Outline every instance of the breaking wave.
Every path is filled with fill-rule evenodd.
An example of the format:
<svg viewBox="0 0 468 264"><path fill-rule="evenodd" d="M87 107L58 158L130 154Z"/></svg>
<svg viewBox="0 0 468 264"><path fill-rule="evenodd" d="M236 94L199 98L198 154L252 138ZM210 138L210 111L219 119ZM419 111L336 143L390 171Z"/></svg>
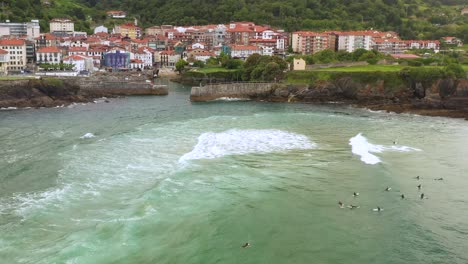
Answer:
<svg viewBox="0 0 468 264"><path fill-rule="evenodd" d="M228 155L238 155L254 153L264 153L279 152L287 150L300 149L312 149L316 147L316 144L309 140L306 136L279 130L244 130L233 129L218 133L210 132L204 133L199 136L198 141L193 150L180 157L179 162L184 162L189 160L206 159L212 159Z"/></svg>
<svg viewBox="0 0 468 264"><path fill-rule="evenodd" d="M401 146L395 145L390 147L381 145L377 145L369 143L366 137L365 137L360 133L349 140L349 144L352 146L352 153L361 157L361 161L367 164L373 165L381 162L381 159L372 153L381 153L384 151L394 151L401 152L418 151L422 151L416 148L405 146Z"/></svg>

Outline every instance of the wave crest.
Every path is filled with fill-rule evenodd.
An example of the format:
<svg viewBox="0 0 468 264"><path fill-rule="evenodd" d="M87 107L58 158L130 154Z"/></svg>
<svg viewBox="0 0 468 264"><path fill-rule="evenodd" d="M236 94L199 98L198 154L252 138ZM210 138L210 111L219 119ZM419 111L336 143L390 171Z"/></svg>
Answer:
<svg viewBox="0 0 468 264"><path fill-rule="evenodd" d="M384 151L394 151L401 152L418 151L422 151L416 148L405 146L399 146L395 145L390 147L381 145L375 145L368 142L367 138L363 136L360 132L359 134L349 140L349 143L352 147L352 153L361 157L361 161L367 164L373 165L381 162L380 158L371 153L380 153Z"/></svg>
<svg viewBox="0 0 468 264"><path fill-rule="evenodd" d="M254 153L266 153L277 152L296 149L312 149L316 147L315 143L309 140L306 136L279 130L244 130L233 129L218 133L209 132L199 135L198 142L192 150L180 157L179 162L184 162L189 160L206 159L212 159L228 155L240 155Z"/></svg>

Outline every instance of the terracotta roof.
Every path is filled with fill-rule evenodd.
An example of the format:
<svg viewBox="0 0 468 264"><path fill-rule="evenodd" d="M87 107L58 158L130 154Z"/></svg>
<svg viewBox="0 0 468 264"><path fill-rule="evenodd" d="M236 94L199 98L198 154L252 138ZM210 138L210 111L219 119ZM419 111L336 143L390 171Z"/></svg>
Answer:
<svg viewBox="0 0 468 264"><path fill-rule="evenodd" d="M69 52L78 52L87 51L87 48L85 47L70 47L69 50Z"/></svg>
<svg viewBox="0 0 468 264"><path fill-rule="evenodd" d="M271 43L276 43L277 40L275 39L249 39L249 42L258 42L262 43L260 42Z"/></svg>
<svg viewBox="0 0 468 264"><path fill-rule="evenodd" d="M25 45L25 41L24 40L16 39L2 39L4 40L0 40L0 45L11 46L21 46Z"/></svg>
<svg viewBox="0 0 468 264"><path fill-rule="evenodd" d="M85 60L85 57L84 56L74 55L70 55L72 56L68 56L63 59L65 61L72 60L76 61L81 60Z"/></svg>
<svg viewBox="0 0 468 264"><path fill-rule="evenodd" d="M143 61L138 59L133 59L132 58L131 63L143 63Z"/></svg>
<svg viewBox="0 0 468 264"><path fill-rule="evenodd" d="M57 47L53 46L49 47L45 47L41 48L36 52L39 53L60 53L60 51Z"/></svg>
<svg viewBox="0 0 468 264"><path fill-rule="evenodd" d="M250 45L235 45L230 48L233 50L258 50L260 49L256 46Z"/></svg>
<svg viewBox="0 0 468 264"><path fill-rule="evenodd" d="M173 50L167 50L169 51L164 51L160 52L160 54L169 55L174 55L175 53L175 51Z"/></svg>

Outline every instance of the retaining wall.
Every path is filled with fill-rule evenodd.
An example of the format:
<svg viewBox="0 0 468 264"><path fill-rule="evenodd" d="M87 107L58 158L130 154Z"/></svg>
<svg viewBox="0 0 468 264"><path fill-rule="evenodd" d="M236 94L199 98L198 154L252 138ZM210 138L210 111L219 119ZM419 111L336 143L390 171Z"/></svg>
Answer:
<svg viewBox="0 0 468 264"><path fill-rule="evenodd" d="M223 98L229 98L252 99L266 97L268 97L276 87L279 84L273 83L228 83L224 84L214 84L202 86L198 86L192 87L191 92L190 101L209 101L218 99Z"/></svg>

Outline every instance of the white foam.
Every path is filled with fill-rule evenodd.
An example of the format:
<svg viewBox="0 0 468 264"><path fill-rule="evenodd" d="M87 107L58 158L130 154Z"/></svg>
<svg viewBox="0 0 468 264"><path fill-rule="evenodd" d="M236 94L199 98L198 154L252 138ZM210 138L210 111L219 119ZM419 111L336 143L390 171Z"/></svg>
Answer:
<svg viewBox="0 0 468 264"><path fill-rule="evenodd" d="M217 101L248 101L251 99L246 98L242 98L228 97L221 97L217 99L214 100Z"/></svg>
<svg viewBox="0 0 468 264"><path fill-rule="evenodd" d="M93 138L96 136L92 133L87 133L81 137L79 138L82 139L88 139Z"/></svg>
<svg viewBox="0 0 468 264"><path fill-rule="evenodd" d="M405 146L401 146L395 145L390 147L381 145L376 145L369 143L367 139L360 133L349 140L349 145L353 146L352 147L352 153L361 157L361 159L364 163L373 165L381 162L380 158L371 153L380 153L387 150L392 151L404 152L415 151L422 151L416 148Z"/></svg>
<svg viewBox="0 0 468 264"><path fill-rule="evenodd" d="M184 162L189 160L206 159L212 159L228 155L240 155L254 153L265 153L278 152L296 149L313 149L316 145L303 135L277 130L244 130L233 129L218 133L208 132L200 135L197 143L193 150L180 157L179 162Z"/></svg>
<svg viewBox="0 0 468 264"><path fill-rule="evenodd" d="M0 108L0 110L5 111L16 110L19 108L15 107L7 107L5 108Z"/></svg>

